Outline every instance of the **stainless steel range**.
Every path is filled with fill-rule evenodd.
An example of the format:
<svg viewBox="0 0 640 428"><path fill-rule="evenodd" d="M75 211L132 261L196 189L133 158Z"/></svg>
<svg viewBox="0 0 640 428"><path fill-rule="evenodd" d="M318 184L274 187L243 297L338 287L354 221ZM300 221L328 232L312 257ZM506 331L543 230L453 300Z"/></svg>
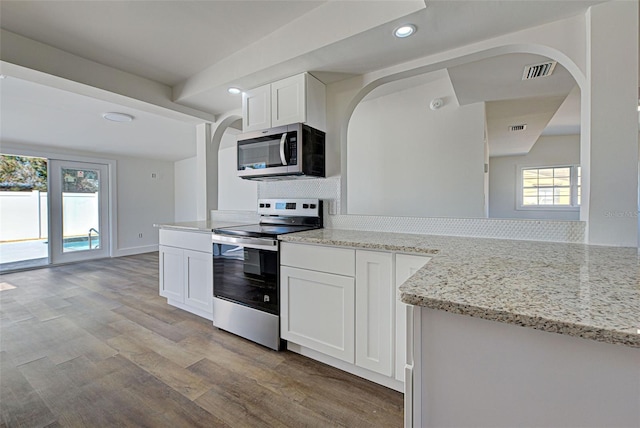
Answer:
<svg viewBox="0 0 640 428"><path fill-rule="evenodd" d="M277 235L320 228L323 224L322 211L322 201L315 199L261 199L257 202L260 224L214 229L213 240L214 283L213 290L213 325L220 328L276 350L281 349L279 313L280 309L279 258L278 254L279 246Z"/></svg>

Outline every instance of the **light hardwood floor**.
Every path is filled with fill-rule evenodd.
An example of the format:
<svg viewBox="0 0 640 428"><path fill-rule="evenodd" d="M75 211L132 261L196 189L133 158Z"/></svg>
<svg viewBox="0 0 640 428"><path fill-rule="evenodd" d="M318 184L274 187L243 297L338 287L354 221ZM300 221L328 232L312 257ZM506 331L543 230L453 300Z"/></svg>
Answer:
<svg viewBox="0 0 640 428"><path fill-rule="evenodd" d="M158 254L152 253L1 275L0 280L0 427L115 426L178 427L198 426L265 427L269 426L292 427L394 427L402 425L403 399L401 394L290 352L275 352L214 328L210 322L170 306L158 294Z"/></svg>

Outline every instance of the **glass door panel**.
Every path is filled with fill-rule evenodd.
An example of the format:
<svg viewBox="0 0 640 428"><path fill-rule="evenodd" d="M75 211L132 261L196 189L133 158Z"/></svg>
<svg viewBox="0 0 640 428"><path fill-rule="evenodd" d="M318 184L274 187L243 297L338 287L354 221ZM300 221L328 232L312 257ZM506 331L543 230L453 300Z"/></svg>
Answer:
<svg viewBox="0 0 640 428"><path fill-rule="evenodd" d="M62 168L62 227L63 237L62 248L63 252L86 251L95 251L100 249L100 212L99 208L100 169Z"/></svg>
<svg viewBox="0 0 640 428"><path fill-rule="evenodd" d="M44 266L49 263L49 252L47 230L48 217L47 200L48 193L47 170L47 159L43 158L5 154L0 154L0 273L18 269Z"/></svg>
<svg viewBox="0 0 640 428"><path fill-rule="evenodd" d="M51 168L51 247L53 263L82 260L109 256L108 241L108 169L107 165L64 161L51 161Z"/></svg>

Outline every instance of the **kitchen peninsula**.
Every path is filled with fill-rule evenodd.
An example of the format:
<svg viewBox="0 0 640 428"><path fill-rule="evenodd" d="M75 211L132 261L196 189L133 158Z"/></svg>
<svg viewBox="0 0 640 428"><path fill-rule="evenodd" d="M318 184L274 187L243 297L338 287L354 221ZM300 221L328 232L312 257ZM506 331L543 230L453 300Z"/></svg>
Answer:
<svg viewBox="0 0 640 428"><path fill-rule="evenodd" d="M323 229L280 237L285 242L429 256L429 261L400 286L401 301L408 304L405 398L406 426L640 426L640 288L637 249L557 243Z"/></svg>

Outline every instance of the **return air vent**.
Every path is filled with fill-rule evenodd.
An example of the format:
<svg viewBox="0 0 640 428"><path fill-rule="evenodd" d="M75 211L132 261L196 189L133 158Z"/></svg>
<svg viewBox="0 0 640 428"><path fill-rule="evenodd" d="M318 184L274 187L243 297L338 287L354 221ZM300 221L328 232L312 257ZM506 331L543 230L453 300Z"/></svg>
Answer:
<svg viewBox="0 0 640 428"><path fill-rule="evenodd" d="M514 132L520 131L524 131L525 130L527 125L525 124L522 124L518 125L513 125L509 126L509 131Z"/></svg>
<svg viewBox="0 0 640 428"><path fill-rule="evenodd" d="M547 62L533 65L526 66L523 75L522 80L528 80L551 75L553 72L557 63L556 61Z"/></svg>

